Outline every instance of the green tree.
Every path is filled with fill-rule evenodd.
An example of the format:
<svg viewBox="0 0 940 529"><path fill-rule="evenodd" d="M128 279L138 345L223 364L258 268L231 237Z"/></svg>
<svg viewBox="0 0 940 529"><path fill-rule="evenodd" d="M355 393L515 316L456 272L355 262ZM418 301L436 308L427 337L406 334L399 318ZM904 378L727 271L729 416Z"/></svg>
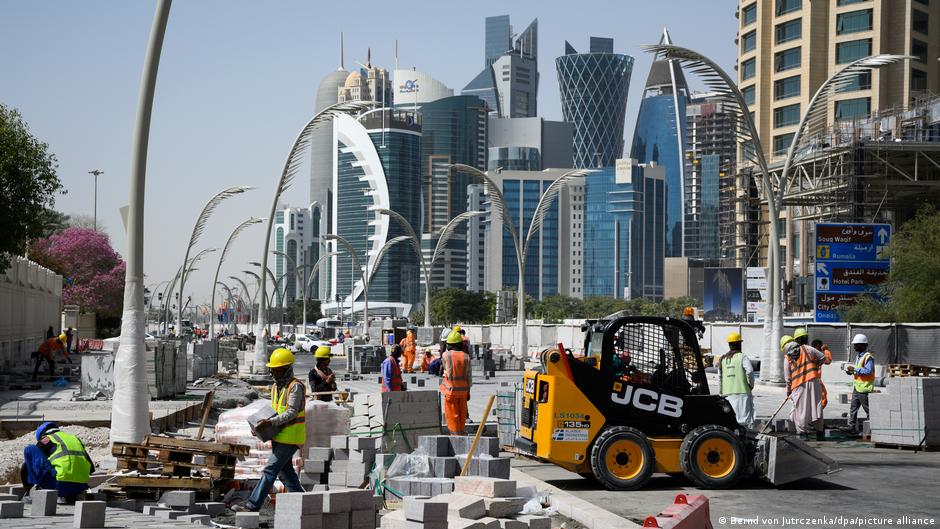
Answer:
<svg viewBox="0 0 940 529"><path fill-rule="evenodd" d="M860 302L840 312L845 322L936 322L940 314L940 258L940 214L934 206L928 204L920 209L916 216L901 226L885 251L891 262L891 269L888 279L871 295L862 296Z"/></svg>
<svg viewBox="0 0 940 529"><path fill-rule="evenodd" d="M447 324L457 322L479 324L492 323L495 312L495 295L489 292L471 292L463 289L453 288L434 290L431 296L431 320L434 325ZM423 312L416 310L410 315L412 321L423 321Z"/></svg>
<svg viewBox="0 0 940 529"><path fill-rule="evenodd" d="M303 319L303 299L297 299L288 305L285 311L285 323L293 324L299 322ZM321 312L320 303L319 299L312 299L308 297L307 302L307 325L314 323L323 316Z"/></svg>
<svg viewBox="0 0 940 529"><path fill-rule="evenodd" d="M33 137L18 111L0 103L0 202L0 270L4 270L9 266L11 255L24 255L29 240L47 235L47 219L54 202L55 194L63 187L56 174L57 164L55 156L48 151L48 145Z"/></svg>

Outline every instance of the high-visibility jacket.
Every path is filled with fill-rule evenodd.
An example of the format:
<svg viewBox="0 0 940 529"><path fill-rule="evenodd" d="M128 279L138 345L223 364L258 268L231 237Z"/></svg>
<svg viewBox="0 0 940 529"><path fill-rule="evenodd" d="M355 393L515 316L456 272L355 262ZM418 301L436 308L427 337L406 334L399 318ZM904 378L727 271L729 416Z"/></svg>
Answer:
<svg viewBox="0 0 940 529"><path fill-rule="evenodd" d="M720 391L721 395L742 394L747 394L751 393L751 387L746 373L743 367L742 360L743 353L739 351L732 355L723 357L721 361L721 370Z"/></svg>
<svg viewBox="0 0 940 529"><path fill-rule="evenodd" d="M866 352L858 357L854 365L855 368L853 386L854 391L860 393L870 393L873 391L875 375L873 358L870 353ZM865 370L866 365L870 360L872 364L868 373L864 374L859 373L860 370Z"/></svg>
<svg viewBox="0 0 940 529"><path fill-rule="evenodd" d="M405 355L415 355L416 345L414 338L410 336L405 336L407 337L399 341Z"/></svg>
<svg viewBox="0 0 940 529"><path fill-rule="evenodd" d="M821 362L816 360L814 356L810 354L804 346L800 346L800 353L795 363L790 355L786 355L790 370L789 388L791 391L804 384L810 381L821 377Z"/></svg>
<svg viewBox="0 0 940 529"><path fill-rule="evenodd" d="M306 429L305 422L305 406L302 406L294 420L284 426L272 440L275 442L292 445L303 446L305 442ZM302 392L305 389L302 383L295 378L285 385L284 389L279 392L276 384L272 384L271 395L271 406L278 414L282 414L288 410L288 398L293 386L299 384ZM301 402L305 402L304 398Z"/></svg>
<svg viewBox="0 0 940 529"><path fill-rule="evenodd" d="M448 350L444 352L442 359L443 367L443 378L439 388L441 392L445 397L456 396L454 397L468 396L470 389L470 373L471 365L468 353L458 350Z"/></svg>
<svg viewBox="0 0 940 529"><path fill-rule="evenodd" d="M49 359L53 359L55 351L60 350L64 350L61 341L56 337L45 340L39 347L39 352L44 356Z"/></svg>
<svg viewBox="0 0 940 529"><path fill-rule="evenodd" d="M401 370L398 362L393 356L389 356L383 361L382 372L382 387L381 392L402 391L402 379ZM388 374L388 381L386 381L386 375Z"/></svg>
<svg viewBox="0 0 940 529"><path fill-rule="evenodd" d="M91 469L91 464L87 457L85 447L79 438L72 434L64 432L54 432L46 436L56 447L48 459L56 472L56 480L62 482L88 484Z"/></svg>

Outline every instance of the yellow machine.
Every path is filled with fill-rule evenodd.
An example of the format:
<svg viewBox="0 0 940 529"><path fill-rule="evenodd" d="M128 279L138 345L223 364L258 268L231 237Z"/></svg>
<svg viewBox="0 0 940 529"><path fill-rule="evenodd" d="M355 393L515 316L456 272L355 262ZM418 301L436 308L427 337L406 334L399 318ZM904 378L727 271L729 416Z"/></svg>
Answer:
<svg viewBox="0 0 940 529"><path fill-rule="evenodd" d="M742 477L754 471L776 485L837 469L835 462L796 439L759 435L739 425L730 404L723 397L710 395L695 330L688 321L665 318L633 317L613 317L588 323L582 328L586 333L583 357L577 358L563 348L543 352L540 367L524 374L520 433L515 443L518 450L585 476L593 476L611 491L640 489L653 473L682 474L703 489L730 487Z"/></svg>

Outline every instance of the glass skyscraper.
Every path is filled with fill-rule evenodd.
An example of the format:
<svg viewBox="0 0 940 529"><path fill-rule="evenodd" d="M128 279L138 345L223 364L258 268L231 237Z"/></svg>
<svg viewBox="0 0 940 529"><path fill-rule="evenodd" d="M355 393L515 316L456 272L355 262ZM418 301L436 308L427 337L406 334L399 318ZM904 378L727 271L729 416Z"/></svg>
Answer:
<svg viewBox="0 0 940 529"><path fill-rule="evenodd" d="M666 173L667 200L666 223L666 257L685 256L684 229L686 206L684 164L686 129L686 106L688 102L688 90L678 63L656 56L647 79L634 133L631 157L642 163L655 162L663 167ZM664 31L660 43L671 44L668 32Z"/></svg>
<svg viewBox="0 0 940 529"><path fill-rule="evenodd" d="M584 249L583 275L584 279L583 296L611 296L621 298L644 298L661 301L663 294L664 272L664 245L665 185L663 169L654 165L641 165L631 160L618 160L616 167L606 167L588 175L585 182L583 243Z"/></svg>
<svg viewBox="0 0 940 529"><path fill-rule="evenodd" d="M595 37L591 41L591 53L578 53L567 41L565 54L555 60L559 84L564 121L574 123L574 158L573 163L575 168L590 168L613 166L616 159L622 157L624 144L623 134L627 97L634 59L629 55L610 53L613 46L612 39L599 39Z"/></svg>
<svg viewBox="0 0 940 529"><path fill-rule="evenodd" d="M462 89L461 94L476 96L486 101L490 112L502 117L533 117L537 115L537 94L539 77L537 64L538 24L536 18L514 41L509 15L486 17L485 28L484 69Z"/></svg>

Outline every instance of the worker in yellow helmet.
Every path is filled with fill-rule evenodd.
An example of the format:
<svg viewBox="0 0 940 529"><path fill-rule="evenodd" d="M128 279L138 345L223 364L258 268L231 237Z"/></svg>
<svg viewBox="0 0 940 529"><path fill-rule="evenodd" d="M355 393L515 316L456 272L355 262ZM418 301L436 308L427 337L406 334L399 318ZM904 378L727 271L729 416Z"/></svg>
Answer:
<svg viewBox="0 0 940 529"><path fill-rule="evenodd" d="M406 337L401 340L399 345L401 345L403 351L402 370L405 373L413 373L414 371L413 367L415 362L416 344L414 332L409 329L406 334Z"/></svg>
<svg viewBox="0 0 940 529"><path fill-rule="evenodd" d="M331 348L326 345L321 345L315 351L314 356L316 363L315 367L310 370L308 376L309 384L312 392L332 392L337 390L334 373L329 367L331 360ZM319 395L314 398L321 401L331 402L333 399L333 395Z"/></svg>
<svg viewBox="0 0 940 529"><path fill-rule="evenodd" d="M752 427L754 422L754 403L752 394L754 369L750 359L742 350L743 339L740 333L732 332L727 336L728 352L721 356L718 365L718 376L720 383L720 393L727 399L735 413L738 423L748 428Z"/></svg>
<svg viewBox="0 0 940 529"><path fill-rule="evenodd" d="M236 511L259 511L263 505L275 480L279 477L288 492L304 492L291 462L296 451L304 446L306 433L305 420L305 385L293 376L294 355L287 348L279 348L273 351L267 365L275 382L271 388L271 406L276 413L270 418L259 421L255 427L258 431L273 425L280 430L272 440L272 453L259 481L246 502L232 508Z"/></svg>
<svg viewBox="0 0 940 529"><path fill-rule="evenodd" d="M465 428L468 412L468 403L472 381L472 372L470 356L465 350L464 342L459 327L455 327L448 336L446 340L447 348L442 357L442 381L439 388L444 398L444 411L447 427L451 435L461 435L465 432Z"/></svg>
<svg viewBox="0 0 940 529"><path fill-rule="evenodd" d="M792 407L790 417L794 424L798 434L804 439L824 439L823 406L822 365L830 363L825 354L806 344L806 329L797 329L793 337L785 336L781 341L784 354L784 372L787 383L787 394L792 402ZM784 344L784 338L790 338Z"/></svg>

